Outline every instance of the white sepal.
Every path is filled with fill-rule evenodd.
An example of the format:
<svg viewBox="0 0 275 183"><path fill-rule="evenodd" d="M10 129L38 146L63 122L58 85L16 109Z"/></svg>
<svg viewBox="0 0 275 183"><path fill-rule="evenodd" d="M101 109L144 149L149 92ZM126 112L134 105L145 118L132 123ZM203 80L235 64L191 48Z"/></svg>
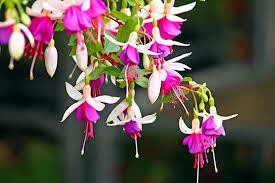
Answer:
<svg viewBox="0 0 275 183"><path fill-rule="evenodd" d="M66 82L65 85L66 86L66 90L68 94L72 99L77 100L81 100L83 97L84 96L80 93L82 92L80 92L70 84Z"/></svg>
<svg viewBox="0 0 275 183"><path fill-rule="evenodd" d="M123 113L124 110L128 108L127 107L130 105L125 101L127 100L123 100L122 102L115 107L109 115L106 121L106 122L110 122L111 121L116 117L120 115L122 113Z"/></svg>
<svg viewBox="0 0 275 183"><path fill-rule="evenodd" d="M182 59L187 57L191 55L193 53L191 52L189 53L187 53L180 56L174 58L167 61L165 62L170 63L171 63L179 61Z"/></svg>
<svg viewBox="0 0 275 183"><path fill-rule="evenodd" d="M189 3L189 4L178 7L172 7L171 12L173 14L178 14L190 11L191 10L195 7L196 3L197 2L192 2L194 3Z"/></svg>
<svg viewBox="0 0 275 183"><path fill-rule="evenodd" d="M121 97L116 97L104 95L101 95L103 96L99 96L94 98L93 99L99 102L111 104L116 103L120 98Z"/></svg>
<svg viewBox="0 0 275 183"><path fill-rule="evenodd" d="M16 25L20 28L19 29L23 31L27 37L32 47L34 47L35 42L34 38L32 34L29 30L24 24L19 23Z"/></svg>
<svg viewBox="0 0 275 183"><path fill-rule="evenodd" d="M102 103L95 100L93 99L95 98L90 97L89 96L86 100L87 103L91 106L98 111L102 111L105 107L105 104Z"/></svg>
<svg viewBox="0 0 275 183"><path fill-rule="evenodd" d="M156 114L158 113L153 113L155 114L148 115L144 117L140 120L139 119L139 123L144 124L148 124L153 123L156 119Z"/></svg>
<svg viewBox="0 0 275 183"><path fill-rule="evenodd" d="M84 100L85 99L81 100L71 105L65 112L62 118L61 122L63 122L72 112L82 104L86 101Z"/></svg>
<svg viewBox="0 0 275 183"><path fill-rule="evenodd" d="M193 132L193 130L187 127L182 118L183 117L180 117L179 122L179 128L182 133L187 134L192 134Z"/></svg>

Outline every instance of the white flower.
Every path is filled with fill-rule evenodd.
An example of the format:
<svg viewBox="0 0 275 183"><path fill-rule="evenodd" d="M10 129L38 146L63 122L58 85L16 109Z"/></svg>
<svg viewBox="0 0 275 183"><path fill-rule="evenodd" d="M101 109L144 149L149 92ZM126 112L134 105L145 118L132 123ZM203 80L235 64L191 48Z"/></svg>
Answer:
<svg viewBox="0 0 275 183"><path fill-rule="evenodd" d="M157 20L159 20L165 17L169 20L173 22L183 22L187 20L181 18L175 15L182 13L187 12L191 10L195 7L196 3L197 2L189 3L189 4L178 7L173 7L174 5L175 0L171 0L170 4L169 2L168 4L166 0L164 4L164 11L159 12L155 14L152 14L151 18L144 20L143 23L147 23L152 22L154 18Z"/></svg>
<svg viewBox="0 0 275 183"><path fill-rule="evenodd" d="M91 95L91 89L90 85L85 85L83 89L83 94L81 93L68 83L66 83L66 90L69 96L73 99L77 101L77 102L70 106L65 112L62 118L61 122L62 122L76 109L82 104L85 102L86 102L96 110L98 111L102 111L105 107L105 104L102 103L105 103L112 104L117 102L120 98L119 97L115 97L104 95L98 97L92 98Z"/></svg>
<svg viewBox="0 0 275 183"><path fill-rule="evenodd" d="M204 118L203 122L204 121L208 118L210 117L214 117L214 121L216 126L216 129L215 130L219 129L221 127L224 120L228 120L233 118L239 115L237 114L236 114L228 116L222 116L217 114L217 111L215 106L211 106L210 109L210 114L205 111L202 113L197 113L195 109L194 111L198 114L196 115L200 116Z"/></svg>
<svg viewBox="0 0 275 183"><path fill-rule="evenodd" d="M193 53L188 53L174 58L170 60L166 61L161 65L160 61L157 60L155 61L159 62L159 67L156 67L155 63L153 66L153 72L149 78L148 85L148 97L151 103L155 103L156 99L157 100L160 93L161 86L161 82L165 80L167 76L167 72L169 72L179 76L180 77L182 76L177 72L175 71L183 71L186 69L190 70L191 68L182 63L178 63L176 62L182 59L191 55ZM163 68L160 67L163 66Z"/></svg>
<svg viewBox="0 0 275 183"><path fill-rule="evenodd" d="M136 45L136 42L138 38L138 36L136 32L132 32L129 37L128 41L126 43L122 43L116 40L107 34L105 32L105 37L110 41L115 44L119 46L120 46L124 47L122 48L123 50L129 45L137 49L137 51L141 53L145 53L149 55L159 55L162 53L156 53L149 50L147 49L155 42L151 42L145 45Z"/></svg>
<svg viewBox="0 0 275 183"><path fill-rule="evenodd" d="M45 63L46 69L48 73L51 76L49 77L53 77L53 76L55 73L57 67L58 55L57 50L54 45L54 40L52 39L45 51Z"/></svg>

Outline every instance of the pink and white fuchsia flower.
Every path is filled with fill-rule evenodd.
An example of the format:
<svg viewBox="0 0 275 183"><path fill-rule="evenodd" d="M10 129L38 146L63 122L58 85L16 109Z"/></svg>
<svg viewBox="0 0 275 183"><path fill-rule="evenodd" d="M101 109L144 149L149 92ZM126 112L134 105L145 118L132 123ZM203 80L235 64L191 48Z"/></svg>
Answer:
<svg viewBox="0 0 275 183"><path fill-rule="evenodd" d="M163 59L154 59L152 63L153 67L153 72L149 78L148 87L148 96L151 103L155 103L155 102L158 98L162 87L163 88L167 88L165 84L165 80L167 79L167 72L177 76L181 78L180 74L175 71L183 71L186 69L191 70L189 69L192 69L184 64L176 62L182 59L191 55L193 53L188 53L182 55L166 61Z"/></svg>
<svg viewBox="0 0 275 183"><path fill-rule="evenodd" d="M141 114L140 110L137 104L133 101L133 105L131 106L125 101L127 100L123 100L119 105L115 107L108 117L106 121L107 125L110 126L115 126L122 125L127 134L129 134L131 138L135 140L136 152L136 153L135 157L138 158L139 156L137 142L137 137L141 138L141 132L143 123L144 124L148 124L153 123L156 119L156 113L142 117ZM114 123L109 123L112 121Z"/></svg>
<svg viewBox="0 0 275 183"><path fill-rule="evenodd" d="M182 119L182 116L179 120L179 127L181 132L189 135L188 137L184 138L183 143L183 145L188 145L189 150L190 154L194 154L195 155L194 168L197 168L197 183L198 183L199 179L199 168L203 168L204 162L204 154L205 156L206 161L208 164L208 161L206 153L207 149L211 146L211 139L210 137L203 134L202 133L200 127L200 122L198 118L194 118L192 121L192 129L188 128Z"/></svg>
<svg viewBox="0 0 275 183"><path fill-rule="evenodd" d="M151 17L148 19L144 20L144 25L148 33L150 34L153 26L151 22L155 19L158 21L158 26L160 30L160 34L163 39L172 39L181 33L180 29L180 25L186 20L181 18L175 15L182 13L187 12L191 10L195 7L196 3L196 2L191 3L183 6L177 7L173 7L174 5L175 0L170 0L172 1L168 4L166 0L164 4L164 11L156 10L155 9L156 13L151 13Z"/></svg>
<svg viewBox="0 0 275 183"><path fill-rule="evenodd" d="M71 85L68 83L66 83L66 90L69 96L73 99L77 101L77 102L70 106L65 112L62 118L61 122L62 122L67 119L67 118L73 111L77 109L77 120L81 121L85 121L85 126L84 133L85 131L85 136L81 153L83 156L86 141L88 138L88 133L91 138L93 138L94 137L93 132L93 123L95 123L100 117L97 112L98 111L102 111L105 107L105 103L111 104L116 103L119 99L119 97L113 97L105 95L104 95L97 97L92 98L91 95L91 89L90 85L85 85L83 89L83 94L82 94Z"/></svg>

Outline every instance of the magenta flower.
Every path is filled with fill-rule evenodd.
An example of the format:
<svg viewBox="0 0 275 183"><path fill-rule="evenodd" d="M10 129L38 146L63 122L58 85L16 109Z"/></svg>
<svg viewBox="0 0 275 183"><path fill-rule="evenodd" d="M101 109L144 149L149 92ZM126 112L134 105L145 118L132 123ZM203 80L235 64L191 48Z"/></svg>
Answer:
<svg viewBox="0 0 275 183"><path fill-rule="evenodd" d="M93 91L92 94L93 97L100 96L101 96L101 91L100 89L104 82L104 74L102 74L101 77L95 80L90 80L90 83L89 83Z"/></svg>
<svg viewBox="0 0 275 183"><path fill-rule="evenodd" d="M199 168L203 168L204 163L204 155L207 163L208 163L206 152L209 148L211 145L211 138L208 136L203 135L201 132L200 126L200 122L198 118L194 118L192 121L192 129L188 128L182 119L182 116L179 120L179 127L182 133L187 134L189 134L189 136L183 139L183 145L188 145L189 151L190 154L194 154L195 156L194 164L194 168L197 168L197 181L198 183L199 173Z"/></svg>
<svg viewBox="0 0 275 183"><path fill-rule="evenodd" d="M163 39L172 39L179 35L180 33L181 35L181 30L180 30L182 23L183 22L174 22L169 20L165 17L161 19L158 22L159 27L161 34L160 34Z"/></svg>
<svg viewBox="0 0 275 183"><path fill-rule="evenodd" d="M53 36L54 32L52 21L49 17L45 16L43 17L36 17L32 19L31 24L29 28L32 33L34 37L37 42L40 42L40 44L49 44Z"/></svg>
<svg viewBox="0 0 275 183"><path fill-rule="evenodd" d="M119 105L115 107L108 117L106 121L107 125L110 126L115 126L122 125L126 133L129 134L132 139L135 140L136 152L136 153L135 157L138 158L139 157L137 144L137 137L141 138L141 132L143 123L144 124L148 124L153 123L156 119L156 113L151 115L148 115L144 117L141 116L141 113L139 107L134 101L132 106L128 106L130 105L125 101L127 100L123 100ZM109 123L112 121L114 123Z"/></svg>
<svg viewBox="0 0 275 183"><path fill-rule="evenodd" d="M70 106L65 112L62 118L61 122L63 122L73 111L77 109L76 116L76 117L78 121L83 121L85 122L85 126L84 130L85 134L84 140L81 152L82 156L84 154L84 150L86 141L89 137L93 138L94 137L93 130L93 122L95 123L100 117L97 112L98 111L102 111L105 107L105 103L113 104L119 100L119 97L115 97L107 96L106 95L92 98L91 95L91 89L90 85L85 85L83 89L83 94L82 94L76 89L71 85L68 83L66 83L66 90L68 94L72 99L77 100L77 102Z"/></svg>
<svg viewBox="0 0 275 183"><path fill-rule="evenodd" d="M163 53L159 55L148 55L151 57L155 59L160 58L164 58L168 56L169 54L170 56L170 50L168 46L155 42L150 48L151 51L158 53Z"/></svg>

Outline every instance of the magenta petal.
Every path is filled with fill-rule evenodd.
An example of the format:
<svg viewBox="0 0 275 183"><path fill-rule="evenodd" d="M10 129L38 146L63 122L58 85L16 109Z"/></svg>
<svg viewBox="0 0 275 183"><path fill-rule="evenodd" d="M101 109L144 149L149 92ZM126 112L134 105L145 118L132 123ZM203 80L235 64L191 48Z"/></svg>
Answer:
<svg viewBox="0 0 275 183"><path fill-rule="evenodd" d="M159 58L163 58L167 57L170 53L170 51L169 47L161 44L159 44L156 42L152 45L151 45L150 49L152 52L159 53L163 53L159 55L148 55L151 57L155 59Z"/></svg>
<svg viewBox="0 0 275 183"><path fill-rule="evenodd" d="M210 143L211 138L208 137L203 135L204 134L198 134L194 133L184 139L183 141L183 145L188 145L189 149L189 152L192 154L196 154L201 152L205 152L205 150L209 148L211 144Z"/></svg>
<svg viewBox="0 0 275 183"><path fill-rule="evenodd" d="M202 123L202 132L204 135L213 136L217 137L221 135L225 136L225 131L222 125L219 129L216 130L216 125L214 121L214 117L212 116L210 117Z"/></svg>
<svg viewBox="0 0 275 183"><path fill-rule="evenodd" d="M172 39L180 34L181 34L180 25L183 23L179 22L173 22L169 20L165 17L163 18L158 21L158 26L160 30L160 34L163 39Z"/></svg>
<svg viewBox="0 0 275 183"><path fill-rule="evenodd" d="M35 40L42 43L47 44L50 42L53 36L54 32L53 26L52 22L50 18L46 16L42 17L36 17L32 19L31 24L29 28L34 37Z"/></svg>
<svg viewBox="0 0 275 183"><path fill-rule="evenodd" d="M76 118L78 121L82 121L86 119L85 118L83 111L83 108L84 104L83 104L79 106L76 112Z"/></svg>
<svg viewBox="0 0 275 183"><path fill-rule="evenodd" d="M71 35L72 34L78 32L80 32L92 26L91 22L91 18L85 12L81 10L81 6L72 6L66 10L66 13L64 19L64 24L67 34Z"/></svg>
<svg viewBox="0 0 275 183"><path fill-rule="evenodd" d="M99 118L100 120L100 117L96 110L91 106L89 104L85 103L85 112L86 120L91 121L93 122L98 120Z"/></svg>
<svg viewBox="0 0 275 183"><path fill-rule="evenodd" d="M140 132L140 129L136 121L131 121L127 122L124 126L124 128L127 134L131 134Z"/></svg>
<svg viewBox="0 0 275 183"><path fill-rule="evenodd" d="M138 65L140 61L138 51L137 53L137 49L129 45L123 50L122 51L120 55L120 58L123 64L127 65L128 64L134 65Z"/></svg>
<svg viewBox="0 0 275 183"><path fill-rule="evenodd" d="M107 10L107 8L105 4L102 0L91 0L90 3L90 8L85 12L91 17L89 18L94 18L100 15L105 13Z"/></svg>
<svg viewBox="0 0 275 183"><path fill-rule="evenodd" d="M95 80L90 80L90 83L89 83L92 88L95 87L101 87L104 82L104 74L102 74L101 77Z"/></svg>
<svg viewBox="0 0 275 183"><path fill-rule="evenodd" d="M165 80L165 81L162 82L162 88L164 92L164 94L165 94L173 92L173 88L177 88L181 82L181 78L180 77L169 72L167 72L167 76Z"/></svg>
<svg viewBox="0 0 275 183"><path fill-rule="evenodd" d="M146 28L146 34L147 32L150 36L154 36L152 35L153 23L146 23L145 25L144 23L145 30ZM142 28L141 29L144 31Z"/></svg>
<svg viewBox="0 0 275 183"><path fill-rule="evenodd" d="M13 31L13 25L8 25L10 26L2 27L0 29L0 44L5 45L3 44L8 44L9 40L10 37Z"/></svg>

